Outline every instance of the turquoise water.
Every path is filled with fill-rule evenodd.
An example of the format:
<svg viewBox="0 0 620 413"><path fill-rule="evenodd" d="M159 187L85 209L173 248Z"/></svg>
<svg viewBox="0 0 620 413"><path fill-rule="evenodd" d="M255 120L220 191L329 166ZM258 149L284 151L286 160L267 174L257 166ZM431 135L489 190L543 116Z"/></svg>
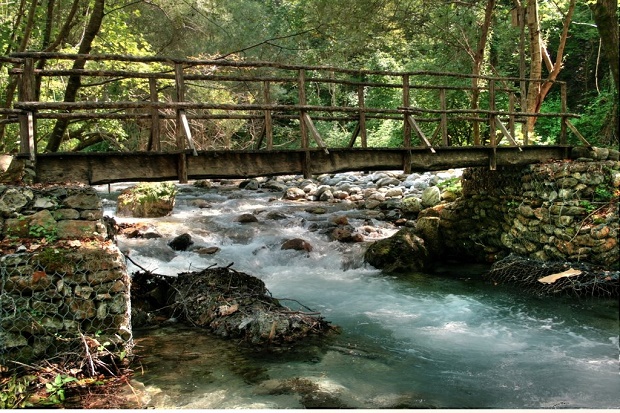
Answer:
<svg viewBox="0 0 620 413"><path fill-rule="evenodd" d="M282 408L327 407L372 408L620 408L619 342L618 300L549 297L541 299L512 288L487 284L479 277L487 268L444 265L440 274L411 274L401 277L391 277L361 263L362 245L330 243L322 233L309 231L310 223L328 218L304 213L304 205L272 200L269 194L253 193L247 196L231 196L215 191L196 192L192 189L178 199L173 216L156 220L141 220L155 225L165 237L159 240L119 240L119 247L131 250L132 259L157 273L172 275L178 272L234 263L234 269L260 277L275 297L294 299L317 311L343 331L337 336L301 344L287 351L257 352L231 341L210 337L206 332L173 325L136 334L136 352L142 356L142 369L136 369L136 380L143 383L151 396L148 406L164 408ZM189 231L198 246L219 246L222 250L213 256L201 256L193 252L171 252L165 245L171 236ZM293 237L305 238L315 247L311 253L279 250L282 240ZM234 221L235 216L247 211L256 213L260 223L242 225ZM264 211L280 210L287 218L277 221L265 219ZM196 197L209 201L213 207L199 210L191 205ZM341 210L333 213L348 215L355 225L359 212ZM295 309L295 301L281 301Z"/></svg>

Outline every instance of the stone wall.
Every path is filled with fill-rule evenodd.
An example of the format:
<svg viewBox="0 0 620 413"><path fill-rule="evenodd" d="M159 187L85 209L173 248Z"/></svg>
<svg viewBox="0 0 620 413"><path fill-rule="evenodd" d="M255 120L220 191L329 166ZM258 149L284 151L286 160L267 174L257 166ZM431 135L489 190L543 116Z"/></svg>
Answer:
<svg viewBox="0 0 620 413"><path fill-rule="evenodd" d="M132 346L130 315L130 279L126 270L124 257L111 241L106 241L107 235L100 198L93 188L56 186L43 188L0 185L0 244L2 251L0 262L0 364L11 368L9 360L25 362L70 354L80 354L85 351L95 354L100 351L126 353Z"/></svg>
<svg viewBox="0 0 620 413"><path fill-rule="evenodd" d="M456 202L427 210L419 218L423 220L437 219L441 237L446 246L445 253L454 257L467 258L473 261L494 261L511 253L544 261L566 261L585 262L618 270L618 202L617 193L620 188L620 162L613 160L598 161L581 160L529 165L525 167L506 167L493 171L483 168L470 168L463 172L463 196Z"/></svg>

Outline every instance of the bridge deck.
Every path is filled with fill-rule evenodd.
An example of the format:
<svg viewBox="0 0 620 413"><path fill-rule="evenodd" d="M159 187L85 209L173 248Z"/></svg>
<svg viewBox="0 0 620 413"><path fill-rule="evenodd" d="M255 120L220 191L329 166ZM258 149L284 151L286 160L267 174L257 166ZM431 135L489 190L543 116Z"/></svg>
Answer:
<svg viewBox="0 0 620 413"><path fill-rule="evenodd" d="M186 152L172 153L151 152L117 153L58 153L38 155L36 165L37 182L78 182L92 185L117 182L177 180L179 176L179 170L185 167L188 179L231 178L298 174L316 174L349 171L391 170L424 171L477 166L489 167L537 163L553 159L566 159L570 150L569 146L524 146L522 152L513 147L498 147L494 150L488 147L437 147L434 154L425 148L405 149L383 148L346 148L330 149L328 153L320 149L306 151L302 150L278 151L199 151L196 156Z"/></svg>
<svg viewBox="0 0 620 413"><path fill-rule="evenodd" d="M561 99L561 113L530 113L525 102L528 87L539 87L539 80L428 72L400 72L286 65L269 62L151 58L111 55L75 55L27 52L10 55L15 67L8 72L19 82L19 98L10 109L0 109L0 125L17 122L20 135L20 155L34 162L37 182L77 182L96 184L126 181L153 181L243 177L376 170L428 171L462 167L516 165L568 158L571 146L566 146L569 129L588 145L568 120L579 116L566 112L566 83L554 82ZM530 146L529 119L545 118L559 122L559 135L552 140L560 146ZM74 88L84 86L75 80L88 80L77 97L65 99L43 86L51 84L45 78L74 84ZM88 62L84 69L65 69L79 59ZM74 152L57 152L68 139ZM35 62L45 59L46 69L39 69ZM204 92L212 90L224 91L222 96ZM46 141L45 154L36 146ZM478 102L469 102L475 94Z"/></svg>

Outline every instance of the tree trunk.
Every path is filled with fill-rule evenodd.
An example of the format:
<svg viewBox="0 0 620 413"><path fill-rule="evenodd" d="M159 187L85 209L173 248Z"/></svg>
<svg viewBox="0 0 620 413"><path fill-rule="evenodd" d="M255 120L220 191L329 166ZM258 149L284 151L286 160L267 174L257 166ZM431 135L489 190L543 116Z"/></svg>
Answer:
<svg viewBox="0 0 620 413"><path fill-rule="evenodd" d="M619 31L617 7L618 7L617 0L598 0L590 5L597 27L601 41L602 51L609 63L615 88L616 94L615 103L610 114L608 116L609 121L604 131L606 144L613 146L617 146L620 133L620 126L618 120L618 101L617 97L620 95L619 74Z"/></svg>
<svg viewBox="0 0 620 413"><path fill-rule="evenodd" d="M99 31L104 15L105 0L95 0L95 5L87 26L77 54L89 54L92 47L92 43ZM46 152L56 152L59 148L64 134L69 122L67 119L58 119L48 141L46 148ZM81 84L81 77L78 75L73 75L69 77L65 93L64 102L74 102ZM83 59L76 59L73 65L73 69L84 69L86 61Z"/></svg>
<svg viewBox="0 0 620 413"><path fill-rule="evenodd" d="M476 50L473 56L472 78L472 89L471 106L472 110L477 110L479 107L479 80L476 76L481 75L481 69L484 58L484 49L485 51L489 30L491 25L493 12L495 4L495 0L488 0L486 7L484 20L482 24L481 31ZM480 145L480 128L478 122L473 122L473 129L474 145Z"/></svg>
<svg viewBox="0 0 620 413"><path fill-rule="evenodd" d="M551 62L548 51L542 40L540 31L537 0L530 0L527 11L528 15L527 19L530 36L530 53L531 57L530 70L530 79L533 79L529 86L527 98L527 112L534 113L539 113L544 100L561 70L564 50L568 36L568 32L577 0L571 0L567 11L563 21L563 27L556 55L555 62ZM527 121L527 129L529 133L533 132L537 117L529 117ZM543 59L549 71L549 74L546 80L542 82L542 65Z"/></svg>
<svg viewBox="0 0 620 413"><path fill-rule="evenodd" d="M19 52L25 51L30 38L33 28L38 1L36 0L31 3L26 22L26 25L23 29L23 36L16 51ZM20 30L21 19L24 15L26 8L26 1L22 0L20 4L16 22L11 35L11 40L8 45L5 54L11 53L11 45L15 40ZM9 108L12 106L13 101L17 87L17 77L10 78L5 90L5 100L2 107ZM7 149L4 143L5 127L6 124L0 122L0 151L3 152Z"/></svg>
<svg viewBox="0 0 620 413"><path fill-rule="evenodd" d="M536 112L540 111L540 106L545 98L562 68L563 55L568 35L569 26L572 20L572 17L575 7L576 0L570 0L569 8L563 22L563 29L561 35L560 41L556 55L556 59L550 69L550 73L546 82L543 83L541 88L538 107L536 107ZM545 49L544 53L548 56Z"/></svg>
<svg viewBox="0 0 620 413"><path fill-rule="evenodd" d="M542 42L540 32L538 9L538 4L537 0L529 0L527 4L526 18L529 32L530 48L530 69L529 78L537 80L542 78ZM528 87L526 112L535 112L535 108L539 106L538 98L541 86L541 82L531 82ZM527 117L527 127L528 133L533 131L536 119L535 117Z"/></svg>
<svg viewBox="0 0 620 413"><path fill-rule="evenodd" d="M609 63L614 83L616 89L616 93L620 93L619 78L619 30L617 9L618 5L617 0L597 0L596 2L589 5L592 12L601 39L602 51Z"/></svg>

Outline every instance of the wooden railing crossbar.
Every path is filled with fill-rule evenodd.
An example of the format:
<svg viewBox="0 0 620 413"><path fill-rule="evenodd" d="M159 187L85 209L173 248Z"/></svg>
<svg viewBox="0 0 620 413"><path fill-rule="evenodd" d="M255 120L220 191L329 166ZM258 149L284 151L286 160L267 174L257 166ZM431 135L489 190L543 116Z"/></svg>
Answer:
<svg viewBox="0 0 620 413"><path fill-rule="evenodd" d="M36 154L36 119L140 119L150 125L148 151L161 151L161 120L175 120L176 149L183 158L188 147L193 155L198 155L189 120L263 120L256 146L259 150L265 141L266 151L274 148L274 120L297 119L301 136L300 147L305 153L304 176L311 172L310 139L327 155L329 150L316 126L315 121L356 122L347 147L354 147L358 139L362 149L367 147L367 119L401 120L403 129L403 149L413 148L411 138L414 134L424 147L434 154L436 146L451 146L448 122L456 120L487 124L489 146L492 150L488 166L495 168L494 154L496 148L505 136L510 145L522 150L515 137L515 124L525 123L528 118L559 118L561 125L560 144L566 144L566 131L571 129L584 143L589 144L568 120L580 116L567 112L566 83L559 82L561 93L561 113L528 113L516 108L517 102L523 110L523 84L547 81L426 71L403 72L338 68L326 66L308 66L260 62L178 59L159 57L139 57L112 55L87 55L23 52L4 57L1 61L15 64L8 74L20 77L20 98L10 109L0 109L1 123L20 122L21 151L34 159ZM35 78L73 76L103 79L96 83L83 83L84 88L130 79L147 81L148 97L135 101L80 101L72 102L38 101L35 97ZM186 99L188 87L204 87L197 82L212 82L248 85L255 84L260 96L259 103L231 103L193 102ZM35 69L36 59L83 60L96 62L111 61L138 64L168 66L167 71L159 67L145 70ZM306 91L312 85L340 85L351 95L357 94L357 104L341 105L309 105ZM481 99L487 97L487 108L449 108L447 92L468 93L473 87L455 84L460 79L470 80L474 78L480 79L476 88ZM372 107L367 104L366 93L375 88L402 90L402 105L397 107ZM281 104L273 100L271 90L274 84L297 88L297 103ZM434 91L438 93L439 109L418 107L415 103L415 92ZM419 124L438 122L429 139ZM499 92L507 96L508 108L497 108ZM173 87L170 101L160 99L160 92ZM244 71L241 75L221 73L229 70ZM187 174L180 166L179 176L182 182ZM527 131L523 127L523 142L528 145ZM444 84L437 84L439 79L450 79ZM518 84L515 88L507 87L510 82ZM405 171L409 160L404 158ZM498 88L498 82L507 86ZM250 70L256 71L249 75L245 73ZM184 157L178 165L185 164Z"/></svg>

